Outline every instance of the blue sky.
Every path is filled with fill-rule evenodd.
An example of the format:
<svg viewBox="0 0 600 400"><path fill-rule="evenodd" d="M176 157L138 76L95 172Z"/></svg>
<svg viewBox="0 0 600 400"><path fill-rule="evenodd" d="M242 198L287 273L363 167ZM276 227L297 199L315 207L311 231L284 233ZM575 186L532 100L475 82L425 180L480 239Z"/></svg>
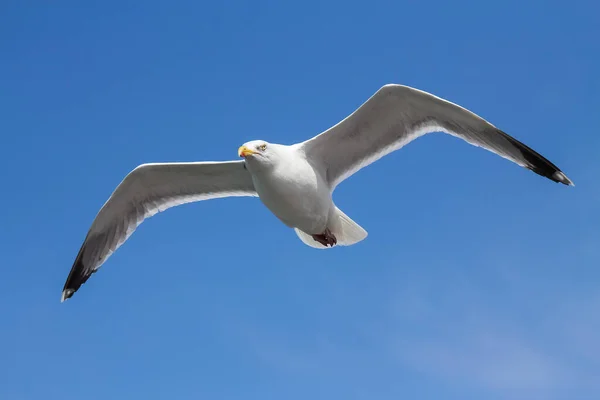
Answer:
<svg viewBox="0 0 600 400"><path fill-rule="evenodd" d="M591 1L413 2L115 2L3 2L0 6L0 174L4 190L0 200L2 254L0 288L0 399L307 399L574 399L600 397L600 267L600 138L597 134L600 84L599 4ZM473 110L552 160L578 185L573 188L557 185L498 157L440 133L424 137L353 176L334 192L337 205L370 232L367 240L353 247L318 252L304 245L255 199L224 199L177 207L146 221L129 240L69 302L59 303L62 286L94 215L123 177L143 162L235 159L239 144L257 138L289 144L313 136L344 118L385 83L401 83L427 90Z"/></svg>

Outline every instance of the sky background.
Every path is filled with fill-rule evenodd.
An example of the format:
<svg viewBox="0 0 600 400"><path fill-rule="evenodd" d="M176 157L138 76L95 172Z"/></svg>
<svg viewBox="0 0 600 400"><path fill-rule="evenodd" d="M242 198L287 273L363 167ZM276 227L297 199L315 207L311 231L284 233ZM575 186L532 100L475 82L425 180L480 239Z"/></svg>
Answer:
<svg viewBox="0 0 600 400"><path fill-rule="evenodd" d="M341 399L597 399L600 395L600 138L599 134L600 3L592 1L273 2L251 1L46 2L5 0L0 3L0 173L3 191L0 200L0 398L5 399ZM467 107L552 160L577 184L574 188L555 184L488 152L442 134L427 135L358 173L335 190L336 204L369 232L368 239L355 246L319 252L306 246L255 198L223 199L182 206L148 219L73 298L61 305L60 291L94 216L122 178L139 163L236 159L238 146L253 138L288 144L307 139L343 119L385 83L400 83L420 88Z"/></svg>

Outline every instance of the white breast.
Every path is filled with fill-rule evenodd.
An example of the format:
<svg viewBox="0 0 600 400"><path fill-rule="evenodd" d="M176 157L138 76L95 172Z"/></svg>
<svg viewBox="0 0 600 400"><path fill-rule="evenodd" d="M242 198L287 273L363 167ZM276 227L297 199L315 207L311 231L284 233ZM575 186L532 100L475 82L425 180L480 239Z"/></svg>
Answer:
<svg viewBox="0 0 600 400"><path fill-rule="evenodd" d="M333 207L329 188L324 180L302 156L290 156L279 161L271 169L251 171L256 190L261 200L269 210L275 214L283 223L290 227L298 228L307 233L314 234L323 232L326 228L330 211Z"/></svg>

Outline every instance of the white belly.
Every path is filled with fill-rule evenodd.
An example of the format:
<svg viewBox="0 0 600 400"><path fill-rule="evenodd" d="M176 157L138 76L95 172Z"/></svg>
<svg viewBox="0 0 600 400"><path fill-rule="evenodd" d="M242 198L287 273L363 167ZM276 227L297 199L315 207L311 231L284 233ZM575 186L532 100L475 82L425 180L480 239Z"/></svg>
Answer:
<svg viewBox="0 0 600 400"><path fill-rule="evenodd" d="M329 214L333 207L329 187L308 163L302 165L294 164L294 173L289 173L285 165L271 170L264 174L253 174L253 179L256 190L263 204L285 224L290 227L297 228L309 234L315 234L322 233L327 226Z"/></svg>

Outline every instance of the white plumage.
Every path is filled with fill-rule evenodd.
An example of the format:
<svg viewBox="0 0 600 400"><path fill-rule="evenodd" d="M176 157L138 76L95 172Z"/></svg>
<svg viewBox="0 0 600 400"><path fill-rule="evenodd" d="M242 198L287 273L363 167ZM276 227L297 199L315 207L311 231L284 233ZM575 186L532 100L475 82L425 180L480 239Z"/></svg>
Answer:
<svg viewBox="0 0 600 400"><path fill-rule="evenodd" d="M314 248L328 248L336 245L351 245L367 237L367 232L336 207L332 200L332 193L337 185L363 167L400 148L426 133L441 131L460 138L476 146L482 147L554 181L569 185L574 185L556 166L536 152L473 113L457 105L425 92L402 85L385 85L348 117L326 131L304 142L288 146L260 141L248 142L238 150L243 161L142 164L125 177L98 213L77 256L63 289L62 301L70 297L129 237L142 221L158 212L184 203L229 196L259 196L264 205L285 224L294 229L303 242Z"/></svg>

